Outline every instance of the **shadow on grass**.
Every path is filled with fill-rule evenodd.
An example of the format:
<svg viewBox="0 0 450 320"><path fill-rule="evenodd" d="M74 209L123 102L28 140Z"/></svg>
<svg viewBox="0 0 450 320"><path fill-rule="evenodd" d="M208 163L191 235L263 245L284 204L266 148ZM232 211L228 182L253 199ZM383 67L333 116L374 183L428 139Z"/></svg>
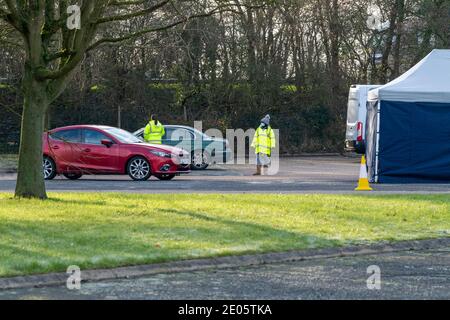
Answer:
<svg viewBox="0 0 450 320"><path fill-rule="evenodd" d="M80 205L99 206L103 206L108 204L106 200L87 200L71 199L69 200L50 196L48 199L42 201L58 204L75 204Z"/></svg>
<svg viewBox="0 0 450 320"><path fill-rule="evenodd" d="M311 244L323 244L336 245L340 243L339 241L302 233L289 231L251 222L238 221L191 211L170 209L160 209L160 211L171 214L175 214L181 216L186 216L195 219L227 226L220 233L215 235L220 239L244 239L250 236L249 241L261 239L266 241L275 247L287 244L301 243L307 248Z"/></svg>
<svg viewBox="0 0 450 320"><path fill-rule="evenodd" d="M343 241L327 238L300 232L295 232L270 226L270 220L264 220L265 224L252 221L242 221L221 216L215 216L206 212L172 209L177 204L175 199L166 205L173 207L168 209L157 207L153 210L138 207L140 217L132 218L128 217L136 204L127 202L110 205L91 221L89 214L74 217L62 214L56 219L42 219L36 214L36 219L24 220L10 218L0 221L0 268L5 273L0 276L23 273L34 273L54 271L65 271L62 266L69 262L83 268L112 267L134 264L153 263L184 259L225 255L313 248L342 245ZM400 200L412 200L419 203L449 205L448 196L377 196L388 203ZM108 200L64 199L55 197L45 201L57 204L75 203L81 206L89 205L102 207ZM134 197L123 196L127 199L139 201L151 201L153 196ZM369 226L372 221L356 216L355 221ZM356 196L358 198L376 201L374 197ZM224 197L225 202L232 201L233 196ZM204 196L192 196L200 202ZM342 196L344 201L356 197ZM353 203L349 210L358 206Z"/></svg>
<svg viewBox="0 0 450 320"><path fill-rule="evenodd" d="M150 215L147 220L133 221L115 221L113 215L100 222L90 225L88 221L71 220L57 221L48 220L44 221L7 221L0 222L0 269L4 270L2 276L59 271L63 271L70 264L78 265L82 268L113 267L136 264L154 263L185 259L290 250L332 246L336 246L340 242L305 234L287 231L260 224L209 216L205 214L183 210L163 209L162 213L166 215L160 222L155 223ZM176 216L190 218L187 223ZM202 222L196 224L196 220Z"/></svg>

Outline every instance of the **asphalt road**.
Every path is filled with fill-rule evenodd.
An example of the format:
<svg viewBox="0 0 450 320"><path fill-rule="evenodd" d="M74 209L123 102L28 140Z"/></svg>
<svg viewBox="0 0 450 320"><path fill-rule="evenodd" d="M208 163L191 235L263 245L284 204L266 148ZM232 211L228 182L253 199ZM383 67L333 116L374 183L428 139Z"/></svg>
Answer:
<svg viewBox="0 0 450 320"><path fill-rule="evenodd" d="M154 178L144 182L136 182L125 176L85 176L76 182L60 177L46 183L48 191L119 192L146 193L274 193L352 193L357 183L359 171L359 158L353 157L331 156L306 156L304 157L281 158L279 171L275 176L253 177L254 165L215 165L204 171L194 171L189 175L177 177L171 181L160 181ZM406 185L374 185L375 193L450 193L450 184L410 184ZM0 174L0 191L14 191L16 174Z"/></svg>
<svg viewBox="0 0 450 320"><path fill-rule="evenodd" d="M302 261L291 263L275 264L252 267L183 273L162 274L141 278L99 282L83 283L80 290L69 290L65 287L49 287L0 291L0 299L188 299L343 299L450 299L450 249L434 249L436 250L412 251L374 255ZM380 290L369 290L367 286L367 267L377 265L380 269Z"/></svg>

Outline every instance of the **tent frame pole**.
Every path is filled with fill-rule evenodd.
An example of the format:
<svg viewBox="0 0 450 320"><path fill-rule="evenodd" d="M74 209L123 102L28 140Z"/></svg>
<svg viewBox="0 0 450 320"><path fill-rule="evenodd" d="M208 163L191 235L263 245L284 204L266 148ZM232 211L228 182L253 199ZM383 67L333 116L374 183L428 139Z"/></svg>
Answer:
<svg viewBox="0 0 450 320"><path fill-rule="evenodd" d="M376 146L375 165L375 183L378 183L379 179L379 174L378 176L379 170L379 153L380 127L380 122L381 104L381 100L379 100L377 104L378 104L377 109L377 121L376 140Z"/></svg>

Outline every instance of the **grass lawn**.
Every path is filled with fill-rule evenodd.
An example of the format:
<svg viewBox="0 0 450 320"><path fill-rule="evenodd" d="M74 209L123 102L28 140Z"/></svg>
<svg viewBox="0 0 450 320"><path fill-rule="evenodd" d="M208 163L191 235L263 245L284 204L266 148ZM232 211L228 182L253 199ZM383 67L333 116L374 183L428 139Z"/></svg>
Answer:
<svg viewBox="0 0 450 320"><path fill-rule="evenodd" d="M13 199L11 194L0 193L0 276L6 276L66 270L69 265L79 265L82 269L159 262L180 259L323 247L386 240L420 239L450 236L450 195L408 196L350 196L326 195L159 195L51 193L48 201Z"/></svg>

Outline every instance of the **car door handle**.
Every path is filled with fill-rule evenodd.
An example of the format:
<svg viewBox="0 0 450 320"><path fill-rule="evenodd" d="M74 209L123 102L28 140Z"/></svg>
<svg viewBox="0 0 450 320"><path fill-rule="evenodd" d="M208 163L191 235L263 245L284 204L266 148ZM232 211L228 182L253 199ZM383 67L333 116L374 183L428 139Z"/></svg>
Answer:
<svg viewBox="0 0 450 320"><path fill-rule="evenodd" d="M86 152L91 152L91 149L87 148L82 151Z"/></svg>
<svg viewBox="0 0 450 320"><path fill-rule="evenodd" d="M59 146L52 146L51 148L56 150L60 148Z"/></svg>

